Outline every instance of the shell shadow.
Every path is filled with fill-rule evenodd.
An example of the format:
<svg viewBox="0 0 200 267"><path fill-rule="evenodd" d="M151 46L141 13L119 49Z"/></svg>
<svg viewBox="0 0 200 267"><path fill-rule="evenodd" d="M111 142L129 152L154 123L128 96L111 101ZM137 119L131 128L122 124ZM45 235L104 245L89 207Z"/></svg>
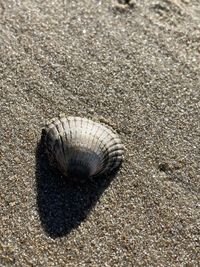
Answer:
<svg viewBox="0 0 200 267"><path fill-rule="evenodd" d="M89 213L98 201L102 194L112 181L116 174L117 170L108 176L103 176L93 180L88 180L87 182L80 184L68 181L57 171L53 169L49 165L42 140L38 144L36 150L36 184L37 206L42 226L47 235L54 239L69 234L73 229L78 227L86 218Z"/></svg>

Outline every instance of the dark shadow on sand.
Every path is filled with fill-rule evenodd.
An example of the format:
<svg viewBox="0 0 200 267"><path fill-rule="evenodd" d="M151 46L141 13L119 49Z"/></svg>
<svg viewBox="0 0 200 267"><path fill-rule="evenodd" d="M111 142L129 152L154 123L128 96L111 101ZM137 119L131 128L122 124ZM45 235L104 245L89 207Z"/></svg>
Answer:
<svg viewBox="0 0 200 267"><path fill-rule="evenodd" d="M36 156L36 179L37 201L38 210L42 226L47 235L53 238L61 237L69 234L71 230L78 227L82 221L86 218L88 214L94 206L104 191L109 185L115 175L114 173L108 177L100 177L94 180L88 180L87 182L80 184L70 182L58 172L49 166L47 157L44 151L43 141L42 141L37 145Z"/></svg>

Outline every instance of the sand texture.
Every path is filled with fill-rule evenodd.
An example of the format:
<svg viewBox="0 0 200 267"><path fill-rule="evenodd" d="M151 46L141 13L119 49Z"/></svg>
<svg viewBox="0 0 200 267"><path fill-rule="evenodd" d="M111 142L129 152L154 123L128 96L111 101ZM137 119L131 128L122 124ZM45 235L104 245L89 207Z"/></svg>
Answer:
<svg viewBox="0 0 200 267"><path fill-rule="evenodd" d="M200 258L200 4L198 0L137 0L133 1L107 0L86 0L80 1L62 0L0 0L0 210L0 266L34 266L38 267L65 266L95 267L136 266L199 266ZM55 170L50 168L40 141L41 131L45 121L62 112L74 116L82 116L105 122L113 127L119 134L126 148L124 163L116 177L106 177L80 185L69 183Z"/></svg>

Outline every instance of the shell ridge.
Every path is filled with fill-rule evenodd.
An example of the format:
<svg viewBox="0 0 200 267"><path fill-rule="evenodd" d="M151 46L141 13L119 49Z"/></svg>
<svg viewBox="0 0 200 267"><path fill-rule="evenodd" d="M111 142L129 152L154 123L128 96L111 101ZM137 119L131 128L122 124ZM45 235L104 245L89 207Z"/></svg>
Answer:
<svg viewBox="0 0 200 267"><path fill-rule="evenodd" d="M62 126L62 122L60 121L56 121L57 123L55 125L57 130L59 134L58 139L58 144L60 147L60 152L61 153L57 154L59 158L59 162L61 162L61 167L64 171L65 170L66 160L64 148L63 136L64 130Z"/></svg>
<svg viewBox="0 0 200 267"><path fill-rule="evenodd" d="M90 145L87 147L92 151L94 143L93 141L95 137L96 133L96 131L94 123L90 124L88 120L88 139L90 139L86 141L90 141Z"/></svg>
<svg viewBox="0 0 200 267"><path fill-rule="evenodd" d="M103 132L102 133L102 128L100 124L99 126L96 122L94 125L94 127L96 130L94 134L93 143L93 147L96 147L96 150L98 146L96 145L99 143L100 143L99 137ZM97 151L99 151L98 149Z"/></svg>
<svg viewBox="0 0 200 267"><path fill-rule="evenodd" d="M98 130L97 130L93 137L91 141L91 150L95 152L97 154L99 154L100 150L99 152L99 148L97 144L98 144L97 136ZM95 129L96 131L96 128Z"/></svg>
<svg viewBox="0 0 200 267"><path fill-rule="evenodd" d="M101 131L102 131L98 138L99 142L102 143L106 144L107 148L108 146L107 142L109 139L109 142L111 138L112 140L112 136L107 134L109 133L107 132L106 131L104 126L101 126Z"/></svg>
<svg viewBox="0 0 200 267"><path fill-rule="evenodd" d="M73 148L73 117L68 117L68 120L67 118L69 133L68 131L69 141L68 149L69 155L69 169L73 161L73 153L74 155Z"/></svg>
<svg viewBox="0 0 200 267"><path fill-rule="evenodd" d="M62 139L63 137L63 143L65 159L66 166L66 170L68 169L69 161L69 151L68 147L67 143L68 145L67 130L68 130L67 127L67 119L63 118L65 119L62 118L61 123L62 121L63 131L64 133Z"/></svg>

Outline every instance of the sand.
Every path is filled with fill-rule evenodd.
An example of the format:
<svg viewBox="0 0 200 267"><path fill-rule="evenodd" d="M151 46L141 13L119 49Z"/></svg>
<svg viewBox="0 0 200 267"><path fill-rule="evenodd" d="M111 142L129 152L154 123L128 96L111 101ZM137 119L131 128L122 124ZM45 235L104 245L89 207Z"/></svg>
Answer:
<svg viewBox="0 0 200 267"><path fill-rule="evenodd" d="M149 1L97 1L62 1L0 0L0 125L0 165L1 179L0 196L1 200L0 247L0 266L123 266L198 266L200 259L200 188L199 184L200 174L200 85L200 7L198 1L165 0ZM123 166L115 177L107 177L81 185L70 184L54 170L50 168L42 147L39 143L44 122L62 112L75 116L84 116L97 121L104 120L118 132L126 148Z"/></svg>

